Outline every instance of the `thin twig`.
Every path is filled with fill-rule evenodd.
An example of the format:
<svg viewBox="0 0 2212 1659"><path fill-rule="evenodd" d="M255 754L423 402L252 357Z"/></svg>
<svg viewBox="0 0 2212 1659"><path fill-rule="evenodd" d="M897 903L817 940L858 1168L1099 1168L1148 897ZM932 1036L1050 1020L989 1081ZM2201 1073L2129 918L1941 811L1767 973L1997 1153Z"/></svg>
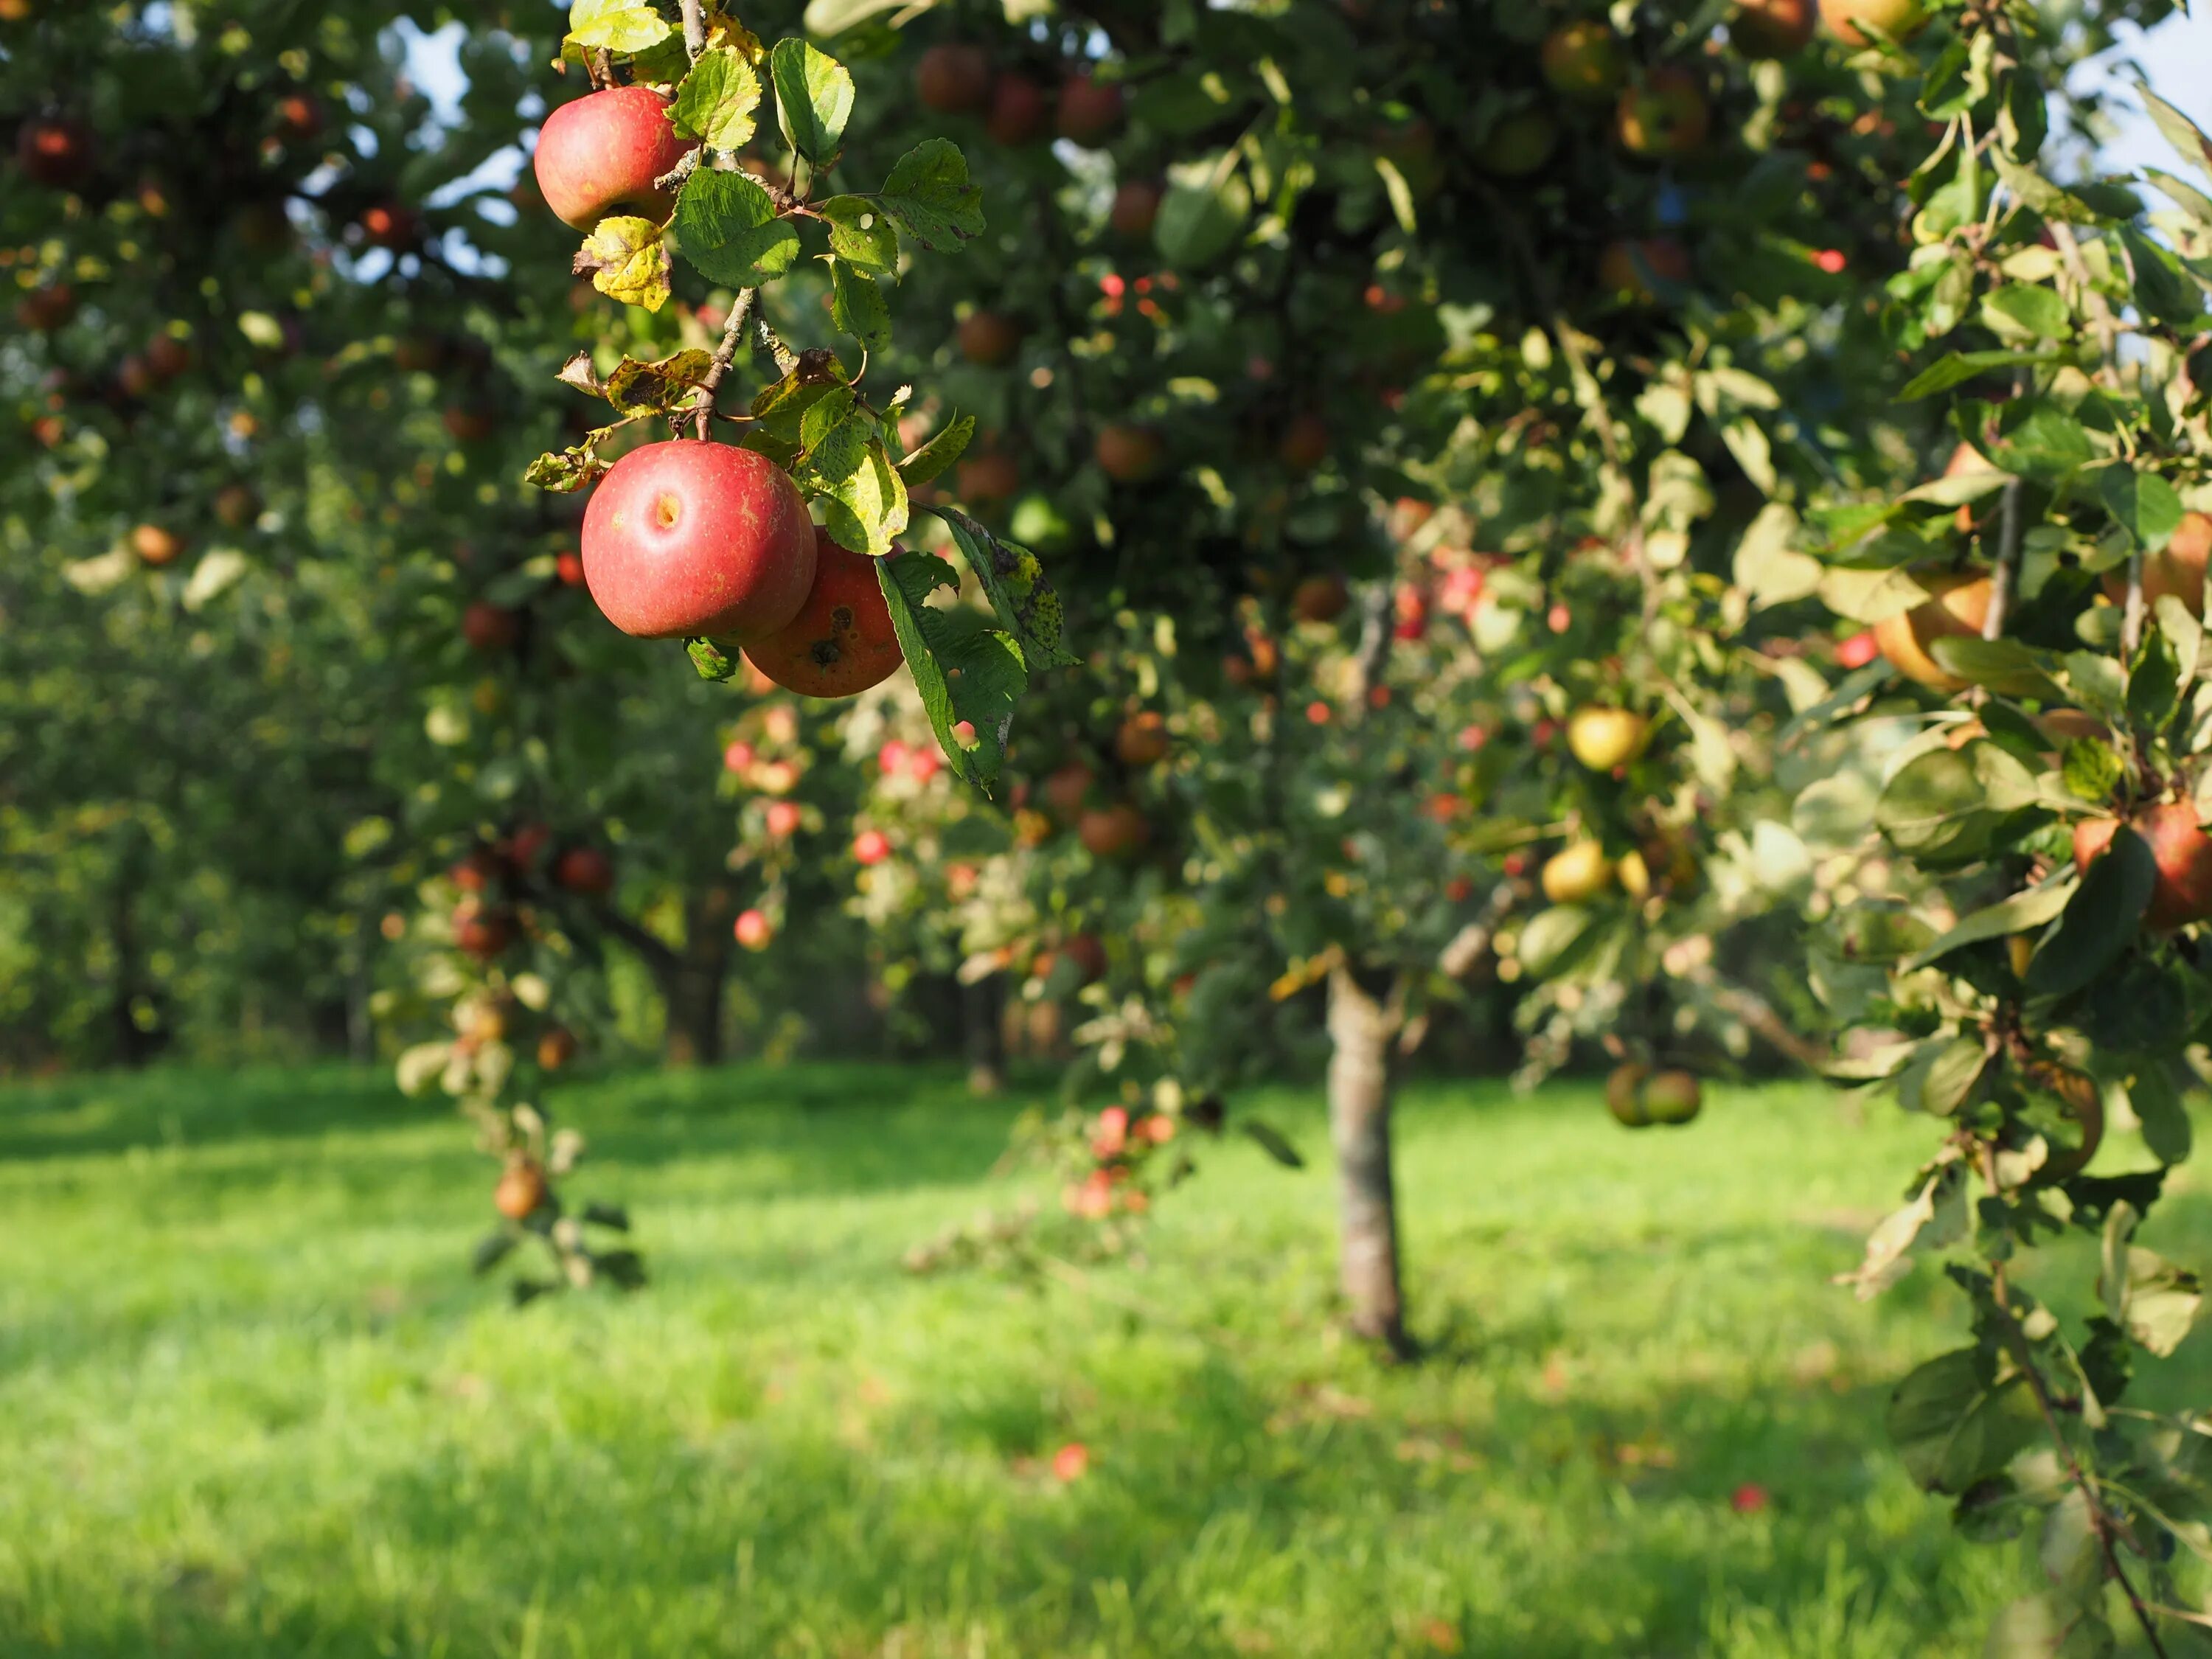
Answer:
<svg viewBox="0 0 2212 1659"><path fill-rule="evenodd" d="M2020 505L2021 483L2017 476L2010 477L2003 487L2001 498L1999 554L1992 580L1990 601L1981 637L1992 641L2002 639L2017 585L2021 532ZM2013 385L2015 398L2025 394L2026 371L2016 370Z"/></svg>
<svg viewBox="0 0 2212 1659"><path fill-rule="evenodd" d="M705 48L705 27L701 0L679 0L684 39L688 58L695 64Z"/></svg>
<svg viewBox="0 0 2212 1659"><path fill-rule="evenodd" d="M718 387L731 365L745 328L757 289L748 289L741 290L733 301L721 338L693 406L695 435L701 440L708 438Z"/></svg>

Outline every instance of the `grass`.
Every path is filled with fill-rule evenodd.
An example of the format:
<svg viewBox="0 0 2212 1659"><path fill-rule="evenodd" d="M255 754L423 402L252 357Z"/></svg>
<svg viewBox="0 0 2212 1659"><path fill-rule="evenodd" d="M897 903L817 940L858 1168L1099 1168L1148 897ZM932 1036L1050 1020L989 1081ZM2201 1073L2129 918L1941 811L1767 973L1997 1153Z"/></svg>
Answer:
<svg viewBox="0 0 2212 1659"><path fill-rule="evenodd" d="M93 1079L0 1095L0 1655L658 1659L659 1656L1282 1656L1692 1654L1848 1659L1978 1653L1992 1610L2033 1582L2015 1548L1966 1547L1896 1468L1880 1433L1887 1383L1954 1333L1951 1297L1925 1268L1871 1308L1827 1285L1932 1136L1889 1112L1854 1125L1815 1089L1723 1090L1692 1132L1629 1136L1582 1086L1516 1099L1486 1085L1413 1089L1401 1119L1407 1247L1426 1364L1389 1370L1334 1335L1328 1173L1283 1173L1241 1141L1206 1152L1203 1177L1163 1206L1142 1263L1080 1269L1033 1285L981 1273L911 1280L896 1266L904 1248L1010 1193L985 1177L1012 1108L969 1102L948 1073L816 1066L580 1084L558 1103L596 1150L577 1191L629 1200L656 1280L639 1297L564 1296L514 1312L460 1267L488 1214L489 1175L455 1119L346 1072ZM2212 1216L2189 1194L2153 1240L2185 1261L2212 1258ZM1274 1114L1318 1151L1316 1107L1286 1093ZM1055 1481L1051 1453L1079 1439L1092 1455L1084 1479ZM1764 1512L1737 1514L1729 1494L1747 1481L1772 1493Z"/></svg>

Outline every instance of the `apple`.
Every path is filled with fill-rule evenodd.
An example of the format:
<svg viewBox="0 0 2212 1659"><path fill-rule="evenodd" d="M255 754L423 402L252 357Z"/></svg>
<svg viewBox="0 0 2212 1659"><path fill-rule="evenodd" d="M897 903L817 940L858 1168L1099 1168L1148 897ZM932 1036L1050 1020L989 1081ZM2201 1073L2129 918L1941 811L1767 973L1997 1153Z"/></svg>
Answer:
<svg viewBox="0 0 2212 1659"><path fill-rule="evenodd" d="M514 941L514 925L507 912L483 908L471 901L457 908L453 920L455 943L460 950L480 963L488 963L504 953Z"/></svg>
<svg viewBox="0 0 2212 1659"><path fill-rule="evenodd" d="M70 189L82 182L91 171L94 154L92 131L80 122L67 117L38 117L24 122L18 131L16 150L19 167L33 182L55 188Z"/></svg>
<svg viewBox="0 0 2212 1659"><path fill-rule="evenodd" d="M1106 974L1108 965L1108 954L1104 944L1097 935L1086 933L1074 935L1065 942L1061 953L1078 967L1084 984L1094 983Z"/></svg>
<svg viewBox="0 0 2212 1659"><path fill-rule="evenodd" d="M457 442L472 444L485 441L496 432L498 426L497 412L481 402L471 400L450 404L442 411L441 419L445 429Z"/></svg>
<svg viewBox="0 0 2212 1659"><path fill-rule="evenodd" d="M1005 72L997 76L992 89L985 131L994 142L1008 147L1024 145L1043 135L1049 112L1045 91L1035 80L1020 73Z"/></svg>
<svg viewBox="0 0 2212 1659"><path fill-rule="evenodd" d="M64 325L75 316L78 302L73 289L66 283L56 283L28 291L18 302L14 311L16 322L28 332L50 332Z"/></svg>
<svg viewBox="0 0 2212 1659"><path fill-rule="evenodd" d="M1060 137L1085 148L1099 148L1121 127L1125 114L1125 94L1120 84L1098 82L1087 69L1071 75L1063 82L1060 92L1057 122Z"/></svg>
<svg viewBox="0 0 2212 1659"><path fill-rule="evenodd" d="M2166 547L2143 560L2142 595L2147 611L2164 594L2179 599L2192 615L2203 615L2208 560L2212 558L2212 518L2201 512L2187 512ZM2124 564L2103 574L2103 588L2116 604L2124 604L2127 588L2127 569Z"/></svg>
<svg viewBox="0 0 2212 1659"><path fill-rule="evenodd" d="M374 246L398 251L411 246L419 239L421 226L416 216L409 209L394 202L373 204L362 213L357 222L367 241Z"/></svg>
<svg viewBox="0 0 2212 1659"><path fill-rule="evenodd" d="M973 364L992 368L1004 367L1015 357L1025 332L1019 323L1005 314L979 308L961 320L956 334L960 354Z"/></svg>
<svg viewBox="0 0 2212 1659"><path fill-rule="evenodd" d="M1308 412L1294 416L1285 428L1278 445L1278 456L1285 466L1294 472L1305 473L1316 470L1328 459L1332 449L1331 434L1325 420L1317 414Z"/></svg>
<svg viewBox="0 0 2212 1659"><path fill-rule="evenodd" d="M1598 264L1599 287L1606 292L1637 306L1650 306L1661 299L1660 284L1674 285L1687 282L1692 274L1690 258L1680 241L1664 236L1632 241L1617 240L1607 244Z"/></svg>
<svg viewBox="0 0 2212 1659"><path fill-rule="evenodd" d="M1972 443L1960 442L1954 448L1948 460L1942 476L1947 479L1970 475L1990 473L1997 471ZM1974 504L1968 501L1959 506L1954 521L1960 532L1971 534L1976 527Z"/></svg>
<svg viewBox="0 0 2212 1659"><path fill-rule="evenodd" d="M149 523L141 523L134 527L130 535L131 545L139 558L147 565L155 567L166 566L176 561L184 550L184 543L179 536L167 528Z"/></svg>
<svg viewBox="0 0 2212 1659"><path fill-rule="evenodd" d="M1645 1110L1644 1097L1644 1085L1651 1068L1644 1065L1631 1063L1617 1066L1607 1077L1604 1093L1608 1111L1623 1127L1648 1127L1652 1121Z"/></svg>
<svg viewBox="0 0 2212 1659"><path fill-rule="evenodd" d="M740 739L732 741L724 750L723 759L726 769L733 773L740 773L751 767L757 757L757 751L751 744Z"/></svg>
<svg viewBox="0 0 2212 1659"><path fill-rule="evenodd" d="M971 44L943 44L929 48L921 55L915 73L915 97L927 109L941 114L967 114L981 110L991 98L992 77L989 59L982 49Z"/></svg>
<svg viewBox="0 0 2212 1659"><path fill-rule="evenodd" d="M2158 873L2144 916L2145 924L2156 932L2168 932L2191 923L2212 919L2212 838L2203 833L2194 805L2187 802L2166 802L2149 808L2131 819L2130 826L2150 847ZM2076 868L2085 872L2110 844L2119 825L2117 818L2087 819L2075 827L2072 840Z"/></svg>
<svg viewBox="0 0 2212 1659"><path fill-rule="evenodd" d="M280 99L276 105L276 124L282 136L296 142L311 141L321 134L325 125L324 112L319 100L306 92L295 92Z"/></svg>
<svg viewBox="0 0 2212 1659"><path fill-rule="evenodd" d="M514 611L481 599L467 604L461 617L460 632L471 648L489 655L512 648L520 634L520 618Z"/></svg>
<svg viewBox="0 0 2212 1659"><path fill-rule="evenodd" d="M612 890L617 878L611 858L603 851L592 846L576 846L563 852L554 866L554 882L564 890L587 896L601 896Z"/></svg>
<svg viewBox="0 0 2212 1659"><path fill-rule="evenodd" d="M161 333L149 341L143 355L148 368L156 379L164 381L175 379L188 370L192 362L191 349L186 342L169 333Z"/></svg>
<svg viewBox="0 0 2212 1659"><path fill-rule="evenodd" d="M1987 616L1992 592L1990 578L1963 571L1917 575L1916 580L1932 596L1924 604L1879 622L1874 630L1881 653L1904 677L1937 690L1954 692L1965 689L1968 682L1942 668L1929 653L1933 641L1942 637L1979 637Z"/></svg>
<svg viewBox="0 0 2212 1659"><path fill-rule="evenodd" d="M1629 710L1591 705L1577 709L1567 722L1568 747L1577 760L1593 771L1607 774L1639 757L1650 738L1650 722L1644 716Z"/></svg>
<svg viewBox="0 0 2212 1659"><path fill-rule="evenodd" d="M1329 573L1304 577L1293 590L1290 604L1294 615L1303 621L1322 623L1335 621L1349 606L1351 595L1347 586L1341 577Z"/></svg>
<svg viewBox="0 0 2212 1659"><path fill-rule="evenodd" d="M877 560L845 548L818 528L815 533L815 578L798 614L781 631L744 645L744 658L775 684L813 698L838 698L854 696L885 680L902 665L903 656L880 584Z"/></svg>
<svg viewBox="0 0 2212 1659"><path fill-rule="evenodd" d="M1476 167L1495 178L1517 179L1526 177L1540 170L1553 154L1559 136L1558 124L1549 112L1538 106L1508 112L1496 120L1473 154Z"/></svg>
<svg viewBox="0 0 2212 1659"><path fill-rule="evenodd" d="M988 449L962 458L957 467L957 493L964 501L981 504L1005 501L1020 490L1022 479L1018 465L1012 457L1002 450Z"/></svg>
<svg viewBox="0 0 2212 1659"><path fill-rule="evenodd" d="M463 892L482 894L506 874L506 864L492 849L480 847L473 849L448 868L447 878Z"/></svg>
<svg viewBox="0 0 2212 1659"><path fill-rule="evenodd" d="M589 231L605 216L631 214L661 222L672 210L672 198L653 182L673 169L696 145L677 135L669 120L667 99L651 88L631 86L598 91L554 109L544 122L532 161L538 188L556 216L573 228Z"/></svg>
<svg viewBox="0 0 2212 1659"><path fill-rule="evenodd" d="M536 1055L538 1066L544 1070L552 1072L562 1069L575 1057L580 1047L579 1040L567 1027L555 1026L543 1034L537 1047Z"/></svg>
<svg viewBox="0 0 2212 1659"><path fill-rule="evenodd" d="M853 857L863 866L869 867L882 863L891 856L892 848L889 837L881 830L870 829L858 832L852 844Z"/></svg>
<svg viewBox="0 0 2212 1659"><path fill-rule="evenodd" d="M747 908L736 917L734 926L734 938L738 945L748 951L756 951L765 950L773 940L775 933L773 925L763 912L757 908Z"/></svg>
<svg viewBox="0 0 2212 1659"><path fill-rule="evenodd" d="M556 577L562 585L573 587L584 586L586 580L583 563L580 554L574 551L563 551L556 556Z"/></svg>
<svg viewBox="0 0 2212 1659"><path fill-rule="evenodd" d="M1626 76L1626 63L1619 37L1605 24L1593 20L1566 23L1553 31L1540 47L1540 61L1542 76L1553 90L1566 97L1596 101L1610 97Z"/></svg>
<svg viewBox="0 0 2212 1659"><path fill-rule="evenodd" d="M1045 779L1042 791L1047 806L1054 815L1064 822L1075 820L1082 812L1096 778L1091 768L1079 760L1061 766Z"/></svg>
<svg viewBox="0 0 2212 1659"><path fill-rule="evenodd" d="M1117 186L1109 214L1109 224L1117 234L1136 240L1151 237L1164 195L1163 187L1156 181L1143 179L1125 180Z"/></svg>
<svg viewBox="0 0 2212 1659"><path fill-rule="evenodd" d="M719 637L744 643L777 634L798 617L814 583L817 542L804 501L789 476L754 451L690 439L647 444L620 458L590 497L580 538L586 585L602 611L623 632L646 638Z"/></svg>
<svg viewBox="0 0 2212 1659"><path fill-rule="evenodd" d="M1662 159L1686 155L1699 149L1709 133L1711 113L1707 98L1697 76L1676 66L1659 66L1622 92L1616 111L1616 133L1622 148L1633 156Z"/></svg>
<svg viewBox="0 0 2212 1659"><path fill-rule="evenodd" d="M1571 844L1545 861L1539 880L1545 896L1555 904L1578 903L1597 895L1613 884L1615 871L1599 841L1585 838Z"/></svg>
<svg viewBox="0 0 2212 1659"><path fill-rule="evenodd" d="M1653 1074L1643 1085L1644 1109L1654 1123L1673 1126L1685 1125L1698 1116L1702 1106L1702 1086L1694 1074L1680 1070L1662 1070Z"/></svg>
<svg viewBox="0 0 2212 1659"><path fill-rule="evenodd" d="M521 824L499 846L498 854L514 868L526 872L532 871L552 839L552 830L543 823Z"/></svg>
<svg viewBox="0 0 2212 1659"><path fill-rule="evenodd" d="M1808 44L1820 22L1819 0L1740 0L1728 23L1729 43L1745 58L1754 60L1778 59L1795 55Z"/></svg>
<svg viewBox="0 0 2212 1659"><path fill-rule="evenodd" d="M1925 0L1823 0L1820 10L1830 33L1847 46L1863 46L1875 44L1877 33L1899 43L1908 40L1921 32L1929 21Z"/></svg>
<svg viewBox="0 0 2212 1659"><path fill-rule="evenodd" d="M1868 665L1881 653L1879 641L1874 630L1865 629L1842 641L1836 647L1836 660L1845 670L1856 670Z"/></svg>
<svg viewBox="0 0 2212 1659"><path fill-rule="evenodd" d="M1082 811L1077 822L1077 835L1083 846L1096 858L1120 858L1140 849L1150 840L1151 826L1139 809L1131 803L1122 802Z"/></svg>
<svg viewBox="0 0 2212 1659"><path fill-rule="evenodd" d="M1123 764L1134 768L1146 767L1158 763L1170 753L1170 741L1164 714L1156 710L1139 710L1129 714L1121 723L1115 735L1115 754Z"/></svg>
<svg viewBox="0 0 2212 1659"><path fill-rule="evenodd" d="M521 1222L535 1212L546 1200L549 1190L543 1170L535 1161L526 1158L510 1161L502 1173L495 1192L495 1205L501 1214L511 1221Z"/></svg>
<svg viewBox="0 0 2212 1659"><path fill-rule="evenodd" d="M1158 472L1165 459L1165 447L1158 433L1146 427L1124 423L1111 423L1101 429L1094 443L1094 459L1110 480L1125 484L1147 481Z"/></svg>

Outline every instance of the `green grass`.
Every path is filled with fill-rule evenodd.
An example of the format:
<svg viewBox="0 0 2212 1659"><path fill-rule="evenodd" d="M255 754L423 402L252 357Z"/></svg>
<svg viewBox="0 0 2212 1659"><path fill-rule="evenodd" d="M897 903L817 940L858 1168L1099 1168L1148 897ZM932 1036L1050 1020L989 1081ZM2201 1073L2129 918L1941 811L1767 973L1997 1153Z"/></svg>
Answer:
<svg viewBox="0 0 2212 1659"><path fill-rule="evenodd" d="M1206 1152L1203 1177L1163 1206L1143 1263L1085 1268L1030 1285L980 1273L912 1280L896 1265L905 1247L1013 1192L985 1178L1012 1107L969 1103L945 1073L824 1067L635 1079L574 1087L558 1104L596 1148L576 1191L629 1200L656 1279L641 1296L569 1295L514 1312L460 1266L488 1215L489 1171L454 1118L347 1073L100 1079L0 1093L0 1654L646 1659L646 1656L1282 1656L1699 1654L1845 1659L1977 1653L1991 1610L2031 1582L2014 1549L1968 1547L1900 1474L1880 1436L1887 1383L1954 1331L1951 1298L1925 1269L1870 1308L1826 1284L1932 1136L1889 1112L1854 1126L1816 1089L1723 1090L1692 1132L1628 1135L1578 1086L1516 1100L1488 1085L1415 1088L1401 1117L1407 1250L1426 1364L1389 1370L1334 1334L1329 1173L1283 1173L1241 1141ZM2212 1258L2212 1218L2190 1194L2154 1240L2186 1261ZM1091 1448L1091 1473L1062 1486L1040 1465L1069 1439ZM1316 1105L1286 1094L1275 1115L1318 1152ZM1747 1480L1772 1490L1765 1513L1735 1514L1729 1495Z"/></svg>

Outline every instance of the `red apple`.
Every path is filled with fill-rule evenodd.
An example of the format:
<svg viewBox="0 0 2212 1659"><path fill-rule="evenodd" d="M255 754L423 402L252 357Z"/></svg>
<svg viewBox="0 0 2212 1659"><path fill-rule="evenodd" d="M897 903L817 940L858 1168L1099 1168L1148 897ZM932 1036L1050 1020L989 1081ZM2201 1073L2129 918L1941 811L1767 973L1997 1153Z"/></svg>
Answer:
<svg viewBox="0 0 2212 1659"><path fill-rule="evenodd" d="M93 134L81 123L68 117L41 117L25 121L17 134L17 160L23 172L36 183L56 188L70 188L83 181L91 170L94 149Z"/></svg>
<svg viewBox="0 0 2212 1659"><path fill-rule="evenodd" d="M610 857L595 847L580 846L563 851L554 867L554 880L564 890L586 896L599 896L611 891L615 884L615 872Z"/></svg>
<svg viewBox="0 0 2212 1659"><path fill-rule="evenodd" d="M1165 458L1165 448L1158 434L1148 428L1117 422L1102 428L1094 444L1094 458L1109 477L1119 483L1143 483L1156 475Z"/></svg>
<svg viewBox="0 0 2212 1659"><path fill-rule="evenodd" d="M599 483L589 501L580 538L586 583L597 605L618 629L639 637L763 639L788 626L804 605L815 577L816 539L803 499L789 477L757 453L712 442L671 441L645 446L622 457Z"/></svg>
<svg viewBox="0 0 2212 1659"><path fill-rule="evenodd" d="M853 853L856 861L864 866L872 866L885 860L891 855L892 848L888 836L878 830L866 830L856 836L853 844Z"/></svg>
<svg viewBox="0 0 2212 1659"><path fill-rule="evenodd" d="M1021 474L1017 462L1002 450L988 449L963 458L957 466L957 494L961 499L972 504L987 504L1008 500L1020 489Z"/></svg>
<svg viewBox="0 0 2212 1659"><path fill-rule="evenodd" d="M2179 599L2193 616L2203 614L2208 564L2212 562L2212 518L2198 511L2187 512L2165 549L2143 559L2143 601L2147 609L2154 606L2159 597L2170 594ZM2127 566L2124 564L2105 573L2102 580L2106 592L2117 605L2124 603L2127 586Z"/></svg>
<svg viewBox="0 0 2212 1659"><path fill-rule="evenodd" d="M574 587L584 586L586 580L583 564L580 555L573 551L565 551L556 556L556 580L562 585Z"/></svg>
<svg viewBox="0 0 2212 1659"><path fill-rule="evenodd" d="M415 214L404 206L393 203L374 204L362 212L358 222L366 240L373 246L396 251L413 245L419 238L420 224Z"/></svg>
<svg viewBox="0 0 2212 1659"><path fill-rule="evenodd" d="M459 630L471 647L480 653L489 654L511 648L519 636L519 619L514 612L484 600L475 600L464 608Z"/></svg>
<svg viewBox="0 0 2212 1659"><path fill-rule="evenodd" d="M76 313L77 302L74 291L67 283L57 283L29 291L18 301L14 313L20 326L30 332L49 332L67 324Z"/></svg>
<svg viewBox="0 0 2212 1659"><path fill-rule="evenodd" d="M1285 429L1278 445L1278 454L1284 465L1294 472L1304 473L1314 471L1328 459L1333 446L1328 425L1321 416L1310 412L1294 416Z"/></svg>
<svg viewBox="0 0 2212 1659"><path fill-rule="evenodd" d="M734 925L734 936L738 943L747 951L757 951L766 949L774 939L774 927L767 915L758 908L749 908L738 914Z"/></svg>
<svg viewBox="0 0 2212 1659"><path fill-rule="evenodd" d="M803 809L795 802L778 799L769 802L763 811L764 828L769 838L779 841L787 839L798 831L803 823Z"/></svg>
<svg viewBox="0 0 2212 1659"><path fill-rule="evenodd" d="M324 127L324 113L319 101L310 94L296 91L279 100L276 106L276 125L283 136L296 142L310 141L320 135Z"/></svg>
<svg viewBox="0 0 2212 1659"><path fill-rule="evenodd" d="M131 532L131 544L140 559L147 565L159 568L173 562L183 552L184 543L175 533L161 526L143 522Z"/></svg>
<svg viewBox="0 0 2212 1659"><path fill-rule="evenodd" d="M775 683L814 698L850 697L886 679L902 664L902 654L881 588L877 560L844 547L818 528L815 533L815 574L811 587L793 620L777 633L744 645L745 658Z"/></svg>
<svg viewBox="0 0 2212 1659"><path fill-rule="evenodd" d="M1061 137L1087 148L1098 148L1121 128L1126 113L1123 89L1117 84L1100 82L1086 70L1070 76L1062 84L1059 99L1058 131Z"/></svg>
<svg viewBox="0 0 2212 1659"><path fill-rule="evenodd" d="M1164 758L1170 750L1170 739L1164 714L1156 710L1139 710L1127 716L1118 729L1115 739L1115 755L1125 765L1139 768L1153 765Z"/></svg>
<svg viewBox="0 0 2212 1659"><path fill-rule="evenodd" d="M1316 623L1332 622L1342 615L1350 604L1349 589L1341 576L1322 574L1305 577L1294 589L1291 603L1292 611L1301 620Z"/></svg>
<svg viewBox="0 0 2212 1659"><path fill-rule="evenodd" d="M1077 823L1077 836L1084 846L1096 858L1119 858L1139 849L1150 840L1151 826L1140 810L1133 804L1123 802L1082 812Z"/></svg>
<svg viewBox="0 0 2212 1659"><path fill-rule="evenodd" d="M1634 156L1658 159L1685 155L1698 149L1706 139L1710 125L1710 106L1698 76L1679 67L1666 65L1655 68L1622 93L1616 112L1616 133L1622 148Z"/></svg>
<svg viewBox="0 0 2212 1659"><path fill-rule="evenodd" d="M171 334L162 333L155 336L149 343L143 355L149 368L157 380L166 380L175 379L188 370L192 363L192 351L187 343Z"/></svg>
<svg viewBox="0 0 2212 1659"><path fill-rule="evenodd" d="M694 146L677 135L669 122L667 100L654 89L631 85L596 92L553 110L543 125L532 163L538 186L555 215L574 229L589 230L603 217L623 213L664 221L673 205L668 193L656 187L653 180L669 173Z"/></svg>
<svg viewBox="0 0 2212 1659"><path fill-rule="evenodd" d="M1048 113L1047 96L1039 83L1024 75L1009 72L999 75L993 88L985 131L995 143L1011 147L1030 143L1044 132Z"/></svg>
<svg viewBox="0 0 2212 1659"><path fill-rule="evenodd" d="M1112 229L1118 234L1135 240L1144 240L1152 234L1164 193L1161 185L1152 180L1135 179L1124 181L1117 186L1108 218Z"/></svg>
<svg viewBox="0 0 2212 1659"><path fill-rule="evenodd" d="M981 309L970 313L958 324L957 337L960 352L969 362L984 367L1003 367L1012 360L1020 346L1024 331L1014 319L996 312Z"/></svg>
<svg viewBox="0 0 2212 1659"><path fill-rule="evenodd" d="M927 108L943 114L966 114L980 110L991 97L992 80L989 60L981 48L969 44L947 44L933 46L922 53L915 73L916 98Z"/></svg>
<svg viewBox="0 0 2212 1659"><path fill-rule="evenodd" d="M1744 58L1757 60L1776 59L1795 55L1809 43L1820 17L1817 0L1740 0L1728 23L1729 41Z"/></svg>
<svg viewBox="0 0 2212 1659"><path fill-rule="evenodd" d="M2195 805L2187 802L2165 802L2151 807L2133 819L2130 827L2149 845L2158 872L2144 916L2145 926L2161 933L2212 918L2212 841L2200 827ZM2118 827L2118 819L2085 819L2074 830L2074 854L2077 868L2085 872L2112 842Z"/></svg>

